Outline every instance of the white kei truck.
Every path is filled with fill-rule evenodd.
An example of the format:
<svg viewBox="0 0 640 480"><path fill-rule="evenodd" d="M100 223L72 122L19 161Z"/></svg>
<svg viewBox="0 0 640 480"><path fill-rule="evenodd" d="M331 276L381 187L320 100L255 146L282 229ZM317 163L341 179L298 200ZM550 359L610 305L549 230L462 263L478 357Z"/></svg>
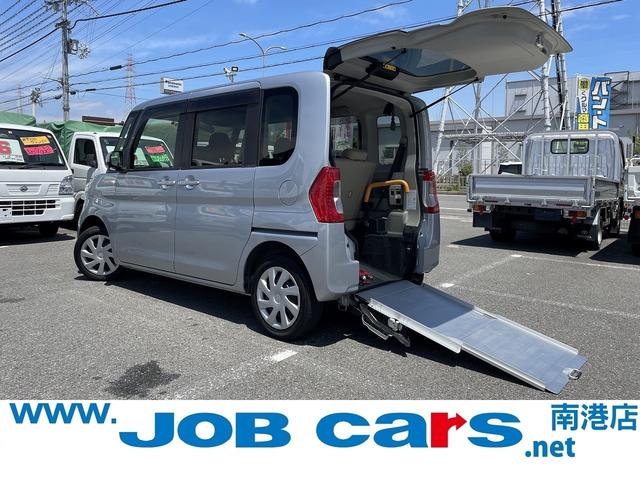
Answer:
<svg viewBox="0 0 640 480"><path fill-rule="evenodd" d="M586 240L592 249L599 250L605 235L618 236L624 211L625 163L623 144L614 132L603 130L557 131L531 134L525 140L523 147L523 169L521 175L470 175L468 183L468 200L473 216L473 227L483 227L495 241L512 241L519 230L552 234L571 235L578 239Z"/></svg>
<svg viewBox="0 0 640 480"><path fill-rule="evenodd" d="M60 224L73 219L74 211L74 195L71 172L59 143L51 131L38 127L0 123L0 228L8 226L37 226L41 235L45 237L52 237L56 235Z"/></svg>

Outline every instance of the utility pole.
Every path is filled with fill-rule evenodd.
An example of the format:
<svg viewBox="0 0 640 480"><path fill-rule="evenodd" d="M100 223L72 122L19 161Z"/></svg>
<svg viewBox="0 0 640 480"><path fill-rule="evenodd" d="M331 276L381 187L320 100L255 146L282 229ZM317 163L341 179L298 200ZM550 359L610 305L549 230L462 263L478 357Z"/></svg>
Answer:
<svg viewBox="0 0 640 480"><path fill-rule="evenodd" d="M551 57L543 64L541 71L541 90L542 94L543 110L545 130L551 130L551 108L549 94L549 73ZM546 0L538 0L539 12L539 17L547 23Z"/></svg>
<svg viewBox="0 0 640 480"><path fill-rule="evenodd" d="M560 129L571 129L570 120L569 102L568 95L568 83L566 63L566 58L564 53L560 53L556 55L556 69L558 81L558 86L559 102L561 110ZM564 36L564 31L561 13L561 7L560 0L551 0L551 6L553 25L555 29L560 35Z"/></svg>
<svg viewBox="0 0 640 480"><path fill-rule="evenodd" d="M41 93L41 92L40 88L36 88L31 91L30 98L32 109L32 116L36 118L36 112L35 108L37 104L38 105L42 106Z"/></svg>
<svg viewBox="0 0 640 480"><path fill-rule="evenodd" d="M442 102L442 111L438 130L438 134L433 155L433 159L435 163L436 174L438 174L438 160L437 158L439 154L444 133L446 120L446 114L449 103L449 96L452 91L452 87L447 87L444 92L444 99ZM457 0L457 17L461 16L464 12L466 5L465 0Z"/></svg>
<svg viewBox="0 0 640 480"><path fill-rule="evenodd" d="M65 122L69 120L69 113L70 109L69 98L70 92L68 59L70 54L75 54L84 59L89 53L88 47L82 45L76 40L70 38L71 27L68 18L68 4L85 4L95 11L88 0L45 0L45 6L61 14L60 21L55 25L62 31L62 74L60 82L62 87L63 119Z"/></svg>

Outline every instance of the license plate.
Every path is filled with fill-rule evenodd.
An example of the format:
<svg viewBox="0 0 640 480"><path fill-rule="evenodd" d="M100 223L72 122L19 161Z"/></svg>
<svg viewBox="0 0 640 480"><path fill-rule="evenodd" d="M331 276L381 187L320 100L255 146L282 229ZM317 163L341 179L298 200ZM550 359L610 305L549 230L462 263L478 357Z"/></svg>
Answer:
<svg viewBox="0 0 640 480"><path fill-rule="evenodd" d="M534 219L542 221L557 221L561 220L562 211L553 209L536 209L534 212Z"/></svg>

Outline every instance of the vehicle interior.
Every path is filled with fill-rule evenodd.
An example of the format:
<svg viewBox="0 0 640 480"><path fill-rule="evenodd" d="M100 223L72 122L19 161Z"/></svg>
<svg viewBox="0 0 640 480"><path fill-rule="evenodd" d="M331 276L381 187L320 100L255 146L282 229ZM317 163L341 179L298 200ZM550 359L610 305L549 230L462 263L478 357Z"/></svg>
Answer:
<svg viewBox="0 0 640 480"><path fill-rule="evenodd" d="M331 109L330 140L331 163L341 170L341 198L343 206L345 229L354 258L360 261L360 286L366 287L402 278L408 278L415 265L416 238L421 216L417 202L417 147L415 123L411 117L411 107L406 99L367 89L336 84L333 89Z"/></svg>

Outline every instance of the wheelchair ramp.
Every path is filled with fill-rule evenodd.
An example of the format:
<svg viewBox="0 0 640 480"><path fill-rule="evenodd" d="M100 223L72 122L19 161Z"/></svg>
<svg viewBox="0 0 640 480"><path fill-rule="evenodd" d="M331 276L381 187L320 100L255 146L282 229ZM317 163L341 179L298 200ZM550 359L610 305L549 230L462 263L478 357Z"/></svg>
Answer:
<svg viewBox="0 0 640 480"><path fill-rule="evenodd" d="M547 390L556 394L560 393L569 380L578 378L587 359L579 355L576 349L500 316L486 312L439 290L425 285L419 286L407 281L400 281L358 292L357 297L368 304L369 309L395 320L403 326L436 342L457 353L464 351L542 390Z"/></svg>

